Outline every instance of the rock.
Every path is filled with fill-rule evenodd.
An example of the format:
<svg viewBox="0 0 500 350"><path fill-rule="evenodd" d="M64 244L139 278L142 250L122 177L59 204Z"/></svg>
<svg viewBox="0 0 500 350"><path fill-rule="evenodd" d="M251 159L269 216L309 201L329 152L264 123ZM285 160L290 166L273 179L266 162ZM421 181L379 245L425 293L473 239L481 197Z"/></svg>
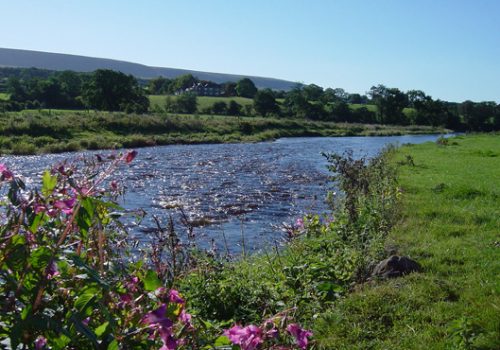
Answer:
<svg viewBox="0 0 500 350"><path fill-rule="evenodd" d="M405 256L401 256L393 255L377 264L372 273L372 277L390 278L399 277L412 272L418 272L422 270L421 266L415 261Z"/></svg>

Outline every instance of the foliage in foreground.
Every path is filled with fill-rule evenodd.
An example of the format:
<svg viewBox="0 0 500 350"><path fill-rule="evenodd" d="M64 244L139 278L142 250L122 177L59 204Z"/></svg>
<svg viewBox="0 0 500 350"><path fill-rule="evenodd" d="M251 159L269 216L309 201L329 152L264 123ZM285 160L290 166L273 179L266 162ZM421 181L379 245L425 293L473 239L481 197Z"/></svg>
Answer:
<svg viewBox="0 0 500 350"><path fill-rule="evenodd" d="M186 301L174 287L177 275L175 252L183 249L174 232L159 230L157 244L152 248L149 261L142 259L134 262L126 244L126 236L118 219L122 214L120 208L111 200L120 193L116 180L110 178L115 168L132 161L137 152L133 151L123 155L115 155L105 159L98 155L94 161L85 161L88 172L81 173L81 163L62 163L43 174L41 189L29 191L21 179L15 176L4 164L0 164L0 183L6 196L1 204L0 253L0 341L2 348L17 349L154 349L197 349L234 344L233 349L252 350L261 347L287 349L298 348L306 350L311 333L294 322L289 311L283 311L268 318L260 325L234 326L223 333L219 327L187 312ZM164 255L166 247L170 248L170 256Z"/></svg>

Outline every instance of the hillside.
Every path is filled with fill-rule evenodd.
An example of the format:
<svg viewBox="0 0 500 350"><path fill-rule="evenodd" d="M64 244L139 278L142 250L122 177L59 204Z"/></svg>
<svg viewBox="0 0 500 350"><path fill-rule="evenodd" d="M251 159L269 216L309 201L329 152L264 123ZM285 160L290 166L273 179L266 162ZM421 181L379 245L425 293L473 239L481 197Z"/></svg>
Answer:
<svg viewBox="0 0 500 350"><path fill-rule="evenodd" d="M185 74L191 74L202 80L209 80L217 83L221 83L229 81L237 81L245 77L250 78L258 88L269 88L279 90L289 90L297 83L289 81L271 78L231 74L227 74L161 67L153 67L131 62L66 54L4 48L0 48L0 66L11 67L36 68L54 70L70 70L80 72L89 72L99 69L110 69L133 75L138 78L150 79L162 76L168 78L173 78Z"/></svg>

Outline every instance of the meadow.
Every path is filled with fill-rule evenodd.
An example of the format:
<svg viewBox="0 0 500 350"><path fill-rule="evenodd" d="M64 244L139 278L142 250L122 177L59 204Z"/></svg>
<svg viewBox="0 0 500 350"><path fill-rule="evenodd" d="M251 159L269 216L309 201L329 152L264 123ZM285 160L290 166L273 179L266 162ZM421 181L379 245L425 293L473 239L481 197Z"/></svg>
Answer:
<svg viewBox="0 0 500 350"><path fill-rule="evenodd" d="M249 105L253 105L253 99L249 98L241 97L216 97L202 96L198 96L197 99L198 106L198 110L201 111L206 109L212 107L214 103L219 102L224 102L228 105L232 100L243 106ZM165 95L149 95L150 104L153 109L155 105L159 107L164 108L166 97ZM175 96L171 96L171 97L175 99Z"/></svg>
<svg viewBox="0 0 500 350"><path fill-rule="evenodd" d="M463 136L421 145L407 145L398 150L393 162L398 166L399 182L402 192L400 219L385 243L386 250L411 257L422 265L423 272L388 281L373 281L356 286L351 294L321 314L314 323L319 342L327 349L500 349L500 238L498 230L500 226L500 140L499 134Z"/></svg>

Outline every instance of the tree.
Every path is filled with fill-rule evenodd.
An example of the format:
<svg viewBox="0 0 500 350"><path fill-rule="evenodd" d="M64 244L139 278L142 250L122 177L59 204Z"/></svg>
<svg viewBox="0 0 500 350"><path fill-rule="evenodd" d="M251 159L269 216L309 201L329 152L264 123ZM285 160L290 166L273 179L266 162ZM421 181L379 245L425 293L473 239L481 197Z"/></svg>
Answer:
<svg viewBox="0 0 500 350"><path fill-rule="evenodd" d="M172 113L179 113L192 114L197 111L197 98L196 94L190 93L185 93L180 95L175 98L170 97L172 96L167 96L165 106L166 111Z"/></svg>
<svg viewBox="0 0 500 350"><path fill-rule="evenodd" d="M212 110L213 114L219 115L223 115L227 113L227 104L223 101L216 101L212 106Z"/></svg>
<svg viewBox="0 0 500 350"><path fill-rule="evenodd" d="M149 101L145 95L143 90L139 87L137 80L133 76L124 74L120 72L109 70L101 69L95 71L88 82L84 85L82 97L87 106L95 109L111 111L123 111L127 110L141 113L147 111L149 105Z"/></svg>
<svg viewBox="0 0 500 350"><path fill-rule="evenodd" d="M178 77L173 80L169 86L169 93L172 93L181 92L181 93L198 82L198 79L196 78L191 74L186 74Z"/></svg>
<svg viewBox="0 0 500 350"><path fill-rule="evenodd" d="M414 108L419 108L425 101L427 97L425 93L423 91L419 90L408 90L407 93L409 105L409 107Z"/></svg>
<svg viewBox="0 0 500 350"><path fill-rule="evenodd" d="M306 99L309 101L316 101L320 100L323 94L323 88L319 86L314 84L310 84L303 87L303 91Z"/></svg>
<svg viewBox="0 0 500 350"><path fill-rule="evenodd" d="M237 84L234 82L226 82L222 84L224 91L224 96L229 97L235 96L237 95L236 88Z"/></svg>
<svg viewBox="0 0 500 350"><path fill-rule="evenodd" d="M164 94L168 93L171 83L172 85L172 80L163 77L159 77L149 81L148 86L149 93L158 95L160 94Z"/></svg>
<svg viewBox="0 0 500 350"><path fill-rule="evenodd" d="M340 88L334 88L333 91L338 100L342 101L347 102L349 97L349 93L347 93L344 89Z"/></svg>
<svg viewBox="0 0 500 350"><path fill-rule="evenodd" d="M406 124L406 117L403 113L403 109L408 106L408 96L403 92L396 88L388 88L383 85L379 85L377 86L372 86L369 92L372 100L377 105L379 122L387 124Z"/></svg>
<svg viewBox="0 0 500 350"><path fill-rule="evenodd" d="M459 110L463 117L465 125L469 130L474 131L487 131L492 130L495 123L495 115L497 112L497 106L495 102L484 102L476 103L468 100L459 105Z"/></svg>
<svg viewBox="0 0 500 350"><path fill-rule="evenodd" d="M235 101L233 100L232 99L229 103L226 113L228 115L238 116L241 115L242 107L242 106Z"/></svg>
<svg viewBox="0 0 500 350"><path fill-rule="evenodd" d="M10 77L7 82L7 91L10 95L10 99L13 101L17 101L21 102L26 100L27 92L20 79L16 77Z"/></svg>
<svg viewBox="0 0 500 350"><path fill-rule="evenodd" d="M301 87L297 86L287 93L283 104L285 114L291 117L306 118L311 114L312 105L306 98Z"/></svg>
<svg viewBox="0 0 500 350"><path fill-rule="evenodd" d="M237 82L235 89L237 93L237 95L241 97L254 98L255 94L257 93L257 89L253 82L253 81L248 78L243 78Z"/></svg>
<svg viewBox="0 0 500 350"><path fill-rule="evenodd" d="M363 96L358 93L352 93L354 94L349 94L349 96L347 100L348 103L355 104L366 104L367 100L367 98L364 94Z"/></svg>
<svg viewBox="0 0 500 350"><path fill-rule="evenodd" d="M266 116L273 113L278 114L280 110L273 93L271 89L263 89L265 90L260 90L255 94L254 99L254 108L257 113L263 115L261 116Z"/></svg>
<svg viewBox="0 0 500 350"><path fill-rule="evenodd" d="M72 102L76 100L77 97L81 95L82 87L82 79L81 74L71 71L63 71L56 77L59 82L61 87L61 91L67 100L69 105L73 104Z"/></svg>
<svg viewBox="0 0 500 350"><path fill-rule="evenodd" d="M338 101L331 106L331 116L333 121L344 122L352 122L352 113L347 103L343 101Z"/></svg>
<svg viewBox="0 0 500 350"><path fill-rule="evenodd" d="M48 108L54 108L64 106L66 98L62 94L62 90L60 82L54 78L49 78L51 79L43 80L39 81L39 90L40 94L37 99L42 102Z"/></svg>

